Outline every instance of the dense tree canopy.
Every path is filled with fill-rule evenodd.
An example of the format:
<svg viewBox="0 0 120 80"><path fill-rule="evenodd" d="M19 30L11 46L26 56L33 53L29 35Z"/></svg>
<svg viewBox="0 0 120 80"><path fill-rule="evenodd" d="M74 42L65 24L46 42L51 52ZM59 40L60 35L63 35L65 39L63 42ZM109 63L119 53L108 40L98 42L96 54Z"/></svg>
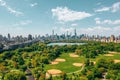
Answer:
<svg viewBox="0 0 120 80"><path fill-rule="evenodd" d="M29 46L23 48L19 48L15 50L7 51L2 52L0 55L0 70L2 74L4 79L7 80L8 80L7 77L10 80L26 80L26 78L24 74L27 69L31 70L33 75L38 79L44 77L45 72L44 67L45 65L50 63L52 61L58 57L63 53L75 53L86 58L85 63L85 68L81 71L81 75L87 76L85 77L89 79L87 80L93 80L98 78L102 78L103 73L108 73L107 76L108 79L113 79L113 80L117 79L118 80L120 79L120 75L118 70L120 69L120 63L113 63L115 62L111 59L107 59L101 58L97 60L96 64L95 64L90 60L95 58L100 55L105 54L109 51L113 51L120 52L120 44L118 43L110 43L92 42L84 42L87 44L81 45L71 45L57 46L59 45L51 46L46 45L48 44L42 43L36 43L30 46ZM11 70L17 70L21 72L18 72L12 73ZM63 79L67 79L66 74L63 74ZM80 79L80 78L81 77L77 78ZM77 74L77 76L76 79L78 76ZM7 73L8 72L10 73Z"/></svg>

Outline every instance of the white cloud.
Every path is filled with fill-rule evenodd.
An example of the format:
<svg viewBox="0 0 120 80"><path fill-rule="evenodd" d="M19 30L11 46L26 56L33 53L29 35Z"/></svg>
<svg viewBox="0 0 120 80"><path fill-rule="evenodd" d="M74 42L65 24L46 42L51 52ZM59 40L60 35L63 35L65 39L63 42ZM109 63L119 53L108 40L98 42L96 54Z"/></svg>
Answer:
<svg viewBox="0 0 120 80"><path fill-rule="evenodd" d="M72 11L74 10L69 9L66 7L56 7L56 8L51 10L54 17L57 17L58 20L61 21L65 22L79 20L84 19L84 18L92 16L92 14L84 12Z"/></svg>
<svg viewBox="0 0 120 80"><path fill-rule="evenodd" d="M75 29L71 27L69 28L61 27L60 30L61 32L65 32L64 33L68 31L69 32L73 32L74 30Z"/></svg>
<svg viewBox="0 0 120 80"><path fill-rule="evenodd" d="M21 21L17 23L13 24L13 26L24 26L32 23L32 21L30 20L24 20L26 21Z"/></svg>
<svg viewBox="0 0 120 80"><path fill-rule="evenodd" d="M112 35L110 34L119 35L118 32L119 34L120 26L110 27L106 27L98 26L96 27L92 27L86 28L82 28L78 30L79 32L79 34L83 34L96 35L102 35L109 36Z"/></svg>
<svg viewBox="0 0 120 80"><path fill-rule="evenodd" d="M79 25L75 23L74 23L70 25L74 27L77 26Z"/></svg>
<svg viewBox="0 0 120 80"><path fill-rule="evenodd" d="M115 3L111 6L107 7L103 7L95 10L95 12L99 12L110 11L114 13L115 12L119 11L120 9L120 2L117 2Z"/></svg>
<svg viewBox="0 0 120 80"><path fill-rule="evenodd" d="M120 19L112 21L113 20L104 20L102 21L98 18L95 19L96 24L110 24L115 25L120 24Z"/></svg>
<svg viewBox="0 0 120 80"><path fill-rule="evenodd" d="M10 13L15 14L13 15L18 16L23 15L23 13L15 10L9 7L6 7Z"/></svg>
<svg viewBox="0 0 120 80"><path fill-rule="evenodd" d="M100 18L95 18L96 25L97 24L101 24Z"/></svg>
<svg viewBox="0 0 120 80"><path fill-rule="evenodd" d="M111 34L118 35L119 35L120 26L109 27L99 26L95 26L95 27L81 28L77 29L77 33L78 35L82 34L95 35L106 36L110 36ZM65 32L72 33L74 32L74 28L70 27L69 28L61 27L59 28L61 29L59 29L61 33L67 33Z"/></svg>
<svg viewBox="0 0 120 80"><path fill-rule="evenodd" d="M22 31L23 29L23 27L11 27L7 28L11 31L14 30L15 32L18 31Z"/></svg>
<svg viewBox="0 0 120 80"><path fill-rule="evenodd" d="M4 0L0 0L0 6L1 6L5 7L8 11L9 12L15 15L15 16L19 16L23 15L23 13L12 8L8 5L6 3Z"/></svg>
<svg viewBox="0 0 120 80"><path fill-rule="evenodd" d="M115 19L114 24L120 24L120 20L116 20Z"/></svg>
<svg viewBox="0 0 120 80"><path fill-rule="evenodd" d="M17 26L4 25L3 27L2 25L2 30L0 30L1 34L5 36L9 33L12 35L16 36L21 34L22 32L23 30L24 32L23 27L17 27L19 26L15 27Z"/></svg>
<svg viewBox="0 0 120 80"><path fill-rule="evenodd" d="M120 2L117 2L116 4L115 2L111 8L112 12L116 12L120 10Z"/></svg>
<svg viewBox="0 0 120 80"><path fill-rule="evenodd" d="M105 7L95 10L95 12L99 12L108 11L110 10L110 7Z"/></svg>
<svg viewBox="0 0 120 80"><path fill-rule="evenodd" d="M37 6L39 4L37 3L33 3L29 5L32 7Z"/></svg>
<svg viewBox="0 0 120 80"><path fill-rule="evenodd" d="M20 24L23 25L27 25L33 22L31 20L27 20L25 21L21 21Z"/></svg>

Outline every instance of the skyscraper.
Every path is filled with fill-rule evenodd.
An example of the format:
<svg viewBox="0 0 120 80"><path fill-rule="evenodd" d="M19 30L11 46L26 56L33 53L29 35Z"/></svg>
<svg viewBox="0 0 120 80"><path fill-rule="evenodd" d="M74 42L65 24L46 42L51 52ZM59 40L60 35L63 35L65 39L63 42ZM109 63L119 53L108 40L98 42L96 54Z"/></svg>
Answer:
<svg viewBox="0 0 120 80"><path fill-rule="evenodd" d="M54 30L52 30L52 36L54 36Z"/></svg>
<svg viewBox="0 0 120 80"><path fill-rule="evenodd" d="M10 34L8 32L8 40L12 39L11 38Z"/></svg>
<svg viewBox="0 0 120 80"><path fill-rule="evenodd" d="M76 30L75 28L74 33L75 39L77 39L77 35Z"/></svg>
<svg viewBox="0 0 120 80"><path fill-rule="evenodd" d="M52 38L54 41L54 30L52 30Z"/></svg>
<svg viewBox="0 0 120 80"><path fill-rule="evenodd" d="M31 34L28 35L28 40L32 40L33 38Z"/></svg>
<svg viewBox="0 0 120 80"><path fill-rule="evenodd" d="M114 42L115 40L115 36L113 35L111 35L110 40L110 42Z"/></svg>

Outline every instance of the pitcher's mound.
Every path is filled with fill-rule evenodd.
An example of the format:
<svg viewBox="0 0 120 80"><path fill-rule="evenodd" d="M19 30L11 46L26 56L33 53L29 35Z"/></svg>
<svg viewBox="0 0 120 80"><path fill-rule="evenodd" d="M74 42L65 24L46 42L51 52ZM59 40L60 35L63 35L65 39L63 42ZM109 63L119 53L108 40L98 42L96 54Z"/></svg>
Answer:
<svg viewBox="0 0 120 80"><path fill-rule="evenodd" d="M58 58L53 61L57 62L63 62L67 60L64 59Z"/></svg>
<svg viewBox="0 0 120 80"><path fill-rule="evenodd" d="M114 60L114 63L120 63L120 60Z"/></svg>
<svg viewBox="0 0 120 80"><path fill-rule="evenodd" d="M48 70L47 73L53 75L57 75L62 73L62 71L60 70L54 69L50 69L52 70Z"/></svg>
<svg viewBox="0 0 120 80"><path fill-rule="evenodd" d="M71 58L72 57L79 57L79 55L75 54L69 54Z"/></svg>
<svg viewBox="0 0 120 80"><path fill-rule="evenodd" d="M83 63L73 63L74 66L78 66L79 67L83 66Z"/></svg>
<svg viewBox="0 0 120 80"><path fill-rule="evenodd" d="M106 54L103 56L115 56L112 54Z"/></svg>

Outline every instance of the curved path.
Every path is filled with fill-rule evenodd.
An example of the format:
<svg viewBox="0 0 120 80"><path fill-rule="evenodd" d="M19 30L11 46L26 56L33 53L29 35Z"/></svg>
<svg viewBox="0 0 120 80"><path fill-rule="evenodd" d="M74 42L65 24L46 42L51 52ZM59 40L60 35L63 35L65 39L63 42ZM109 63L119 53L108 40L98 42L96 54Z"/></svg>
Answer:
<svg viewBox="0 0 120 80"><path fill-rule="evenodd" d="M27 76L27 80L35 80L33 75L32 74L31 70L27 69L26 71L28 75Z"/></svg>
<svg viewBox="0 0 120 80"><path fill-rule="evenodd" d="M77 71L68 73L66 74L71 74L80 72L84 69L85 65L83 65L81 69Z"/></svg>

